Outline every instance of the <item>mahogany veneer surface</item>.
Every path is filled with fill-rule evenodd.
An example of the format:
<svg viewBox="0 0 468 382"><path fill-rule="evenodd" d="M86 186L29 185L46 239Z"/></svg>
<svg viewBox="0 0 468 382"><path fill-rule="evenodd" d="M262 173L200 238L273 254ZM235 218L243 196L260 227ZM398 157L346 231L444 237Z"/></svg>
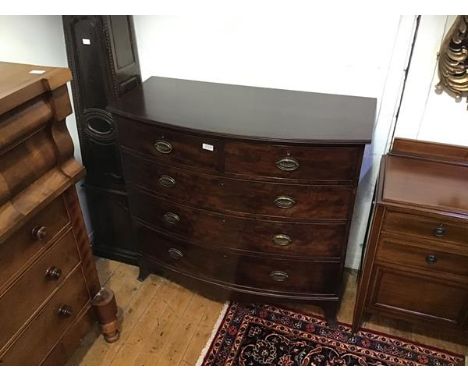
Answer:
<svg viewBox="0 0 468 382"><path fill-rule="evenodd" d="M55 68L0 62L0 348L0 365L20 365L63 364L78 345L86 330L78 332L78 328L88 328L92 320L91 299L101 289L90 248L74 184L84 175L84 169L73 157L73 145L64 120L71 112L66 83L72 78L67 68ZM62 357L50 356L59 352Z"/></svg>
<svg viewBox="0 0 468 382"><path fill-rule="evenodd" d="M382 197L384 201L417 205L426 207L430 209L446 210L451 212L468 213L468 194L466 191L468 188L468 167L462 166L456 164L436 162L418 158L396 157L389 156L385 162L385 172L386 174Z"/></svg>
<svg viewBox="0 0 468 382"><path fill-rule="evenodd" d="M370 142L374 123L376 99L372 98L326 94L204 82L160 77L150 77L142 85L117 101L111 109L121 115L147 122L158 122L219 135L223 134L272 140L309 140L355 142Z"/></svg>
<svg viewBox="0 0 468 382"><path fill-rule="evenodd" d="M359 284L353 326L356 331L368 315L379 314L415 323L423 330L435 331L461 343L468 343L468 197L466 192L468 184L468 149L462 147L402 139L397 138L390 153L382 158L382 162L371 225Z"/></svg>
<svg viewBox="0 0 468 382"><path fill-rule="evenodd" d="M144 278L149 272L162 272L171 277L213 295L227 295L251 299L258 298L306 301L323 306L330 320L334 318L341 297L343 265L364 147L371 140L375 108L375 99L249 87L152 77L114 103L110 108L116 120L124 173L139 250L142 254L140 278Z"/></svg>

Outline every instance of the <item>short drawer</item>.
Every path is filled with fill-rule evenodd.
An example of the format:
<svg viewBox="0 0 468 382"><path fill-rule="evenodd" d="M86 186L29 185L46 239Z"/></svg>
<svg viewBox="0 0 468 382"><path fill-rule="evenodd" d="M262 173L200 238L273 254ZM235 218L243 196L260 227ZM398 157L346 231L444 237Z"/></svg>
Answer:
<svg viewBox="0 0 468 382"><path fill-rule="evenodd" d="M458 223L441 218L442 219L420 215L410 214L393 211L387 211L384 218L383 229L385 231L418 236L422 238L437 241L442 243L446 242L455 244L468 245L468 226L463 222Z"/></svg>
<svg viewBox="0 0 468 382"><path fill-rule="evenodd" d="M350 218L354 199L354 189L350 186L331 186L305 185L241 180L215 176L155 164L124 153L124 164L127 182L145 189L161 197L175 201L198 208L223 212L233 212L264 215L275 217L315 220L346 220Z"/></svg>
<svg viewBox="0 0 468 382"><path fill-rule="evenodd" d="M85 307L89 300L89 296L81 270L78 266L63 285L21 334L17 340L7 349L4 355L0 357L0 364L7 365L39 365L49 353L66 330L73 322L83 308Z"/></svg>
<svg viewBox="0 0 468 382"><path fill-rule="evenodd" d="M448 324L461 327L467 318L468 306L468 290L467 286L428 276L423 276L407 272L403 272L379 266L375 270L375 282L370 301L370 307L379 311L385 311L418 322L423 320Z"/></svg>
<svg viewBox="0 0 468 382"><path fill-rule="evenodd" d="M205 211L173 203L166 200L152 196L147 193L138 191L129 195L134 215L161 231L198 243L226 248L258 252L264 252L291 257L331 257L340 258L344 253L347 227L347 223L325 223L285 222L263 219L253 219Z"/></svg>
<svg viewBox="0 0 468 382"><path fill-rule="evenodd" d="M4 346L9 339L20 329L31 316L38 309L54 290L62 284L64 279L79 262L79 255L76 248L73 234L70 230L63 238L43 254L0 298L0 349Z"/></svg>
<svg viewBox="0 0 468 382"><path fill-rule="evenodd" d="M358 179L363 146L300 146L260 143L226 142L225 147L225 172L229 173L270 178L281 178L311 182L353 182Z"/></svg>
<svg viewBox="0 0 468 382"><path fill-rule="evenodd" d="M249 255L237 256L228 251L214 251L179 240L170 239L158 234L154 231L142 226L138 226L138 237L144 256L163 265L174 271L198 278L222 283L228 286L235 286L249 289L289 294L326 294L332 296L337 295L339 283L341 276L340 264L336 262L317 262L275 258L266 256L253 256Z"/></svg>
<svg viewBox="0 0 468 382"><path fill-rule="evenodd" d="M50 244L61 230L69 223L69 217L64 203L63 198L57 198L51 204L47 206L24 225L3 243L0 246L0 290L7 284L19 273L25 269L36 259L39 252Z"/></svg>
<svg viewBox="0 0 468 382"><path fill-rule="evenodd" d="M407 242L401 242L384 237L380 241L377 253L377 260L381 262L385 262L403 266L408 266L415 267L436 273L443 272L458 274L468 276L468 256L461 255L443 252L435 250L412 245Z"/></svg>
<svg viewBox="0 0 468 382"><path fill-rule="evenodd" d="M218 140L212 138L178 132L166 128L151 124L145 124L140 122L127 120L119 117L117 121L119 128L119 138L121 145L160 162L177 165L214 170L218 168L221 164L222 156L222 146Z"/></svg>

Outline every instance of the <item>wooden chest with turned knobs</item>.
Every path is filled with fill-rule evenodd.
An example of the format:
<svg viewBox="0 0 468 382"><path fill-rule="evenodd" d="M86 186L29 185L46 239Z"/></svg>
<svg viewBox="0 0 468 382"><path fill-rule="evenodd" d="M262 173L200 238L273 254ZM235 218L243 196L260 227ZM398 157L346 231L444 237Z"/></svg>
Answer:
<svg viewBox="0 0 468 382"><path fill-rule="evenodd" d="M74 184L84 175L84 169L73 157L73 145L64 120L72 112L66 83L72 78L67 68L53 68L0 62L0 365L55 365L65 363L96 320L93 308L93 297L102 292Z"/></svg>
<svg viewBox="0 0 468 382"><path fill-rule="evenodd" d="M206 293L221 294L237 298L308 302L321 305L330 319L334 320L341 296L343 266L364 147L371 139L374 121L375 99L260 88L153 77L129 92L109 108L116 120L131 213L142 258L140 266L142 279L150 272L160 272Z"/></svg>
<svg viewBox="0 0 468 382"><path fill-rule="evenodd" d="M367 316L380 315L412 323L415 330L434 333L458 342L468 343L468 148L443 144L396 138L390 153L383 157L376 192L372 220L360 277L354 316L353 329L358 330Z"/></svg>

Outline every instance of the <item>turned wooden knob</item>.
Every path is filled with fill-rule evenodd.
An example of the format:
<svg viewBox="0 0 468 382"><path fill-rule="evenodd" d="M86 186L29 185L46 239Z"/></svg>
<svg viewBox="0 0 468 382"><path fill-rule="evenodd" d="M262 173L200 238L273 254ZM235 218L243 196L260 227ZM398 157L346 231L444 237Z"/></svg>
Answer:
<svg viewBox="0 0 468 382"><path fill-rule="evenodd" d="M447 231L446 227L442 224L440 224L440 225L434 228L433 231L433 235L437 237L444 237L446 235Z"/></svg>
<svg viewBox="0 0 468 382"><path fill-rule="evenodd" d="M70 317L73 313L73 310L71 306L64 304L59 307L58 312L59 316L65 317L66 318Z"/></svg>
<svg viewBox="0 0 468 382"><path fill-rule="evenodd" d="M62 271L61 269L54 266L50 266L46 271L46 278L49 280L57 280L61 277Z"/></svg>
<svg viewBox="0 0 468 382"><path fill-rule="evenodd" d="M32 236L37 240L43 240L47 235L47 227L45 226L37 226L39 227L34 227L32 231Z"/></svg>
<svg viewBox="0 0 468 382"><path fill-rule="evenodd" d="M430 264L435 264L438 260L437 256L435 255L429 255L427 256L426 257L426 263L432 265Z"/></svg>

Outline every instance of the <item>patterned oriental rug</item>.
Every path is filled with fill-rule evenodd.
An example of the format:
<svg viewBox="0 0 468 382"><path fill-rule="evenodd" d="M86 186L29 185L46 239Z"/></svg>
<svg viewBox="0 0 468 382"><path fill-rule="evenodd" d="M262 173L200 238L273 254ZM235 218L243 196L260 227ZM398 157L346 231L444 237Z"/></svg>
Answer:
<svg viewBox="0 0 468 382"><path fill-rule="evenodd" d="M350 325L339 323L335 329L328 327L325 320L318 316L307 315L269 305L230 303L209 346L201 364L217 366L228 365L250 366L297 365L303 366L324 365L334 365L338 366L353 365L464 365L464 356L448 352L364 329L353 336Z"/></svg>

